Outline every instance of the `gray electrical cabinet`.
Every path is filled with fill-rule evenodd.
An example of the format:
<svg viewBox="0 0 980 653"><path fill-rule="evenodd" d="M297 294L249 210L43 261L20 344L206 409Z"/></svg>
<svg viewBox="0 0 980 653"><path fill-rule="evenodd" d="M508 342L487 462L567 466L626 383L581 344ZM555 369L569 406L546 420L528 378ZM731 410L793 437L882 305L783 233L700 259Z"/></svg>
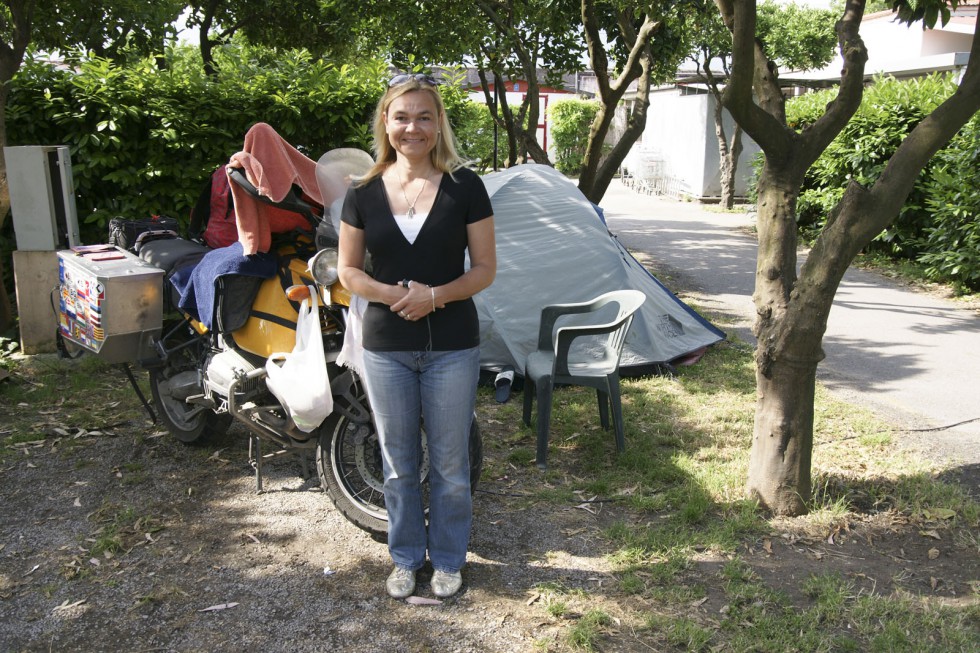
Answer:
<svg viewBox="0 0 980 653"><path fill-rule="evenodd" d="M4 148L11 206L17 249L23 251L53 251L81 245L80 241L69 150L67 146L16 146Z"/></svg>

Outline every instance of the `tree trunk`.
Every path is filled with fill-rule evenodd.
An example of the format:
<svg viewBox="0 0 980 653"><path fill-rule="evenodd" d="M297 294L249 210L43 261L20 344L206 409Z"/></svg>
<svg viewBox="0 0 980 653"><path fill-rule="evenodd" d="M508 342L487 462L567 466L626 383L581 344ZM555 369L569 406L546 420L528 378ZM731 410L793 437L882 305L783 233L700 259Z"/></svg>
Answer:
<svg viewBox="0 0 980 653"><path fill-rule="evenodd" d="M33 13L35 4L34 0L14 0L6 3L9 16L4 25L4 37L10 37L10 42L0 41L0 228L2 228L10 211L10 200L5 158L2 148L7 145L6 132L6 104L12 79L19 69L31 37ZM13 324L13 306L7 293L3 265L0 261L0 332L6 332Z"/></svg>
<svg viewBox="0 0 980 653"><path fill-rule="evenodd" d="M766 167L759 181L759 206L757 224L759 239L754 300L757 316L753 330L757 338L756 361L757 401L747 489L749 494L778 515L805 514L811 493L810 462L812 443L813 398L817 365L823 357L821 343L835 288L822 293L820 289L800 283L797 278L795 204L802 177L800 166L787 162L780 172Z"/></svg>
<svg viewBox="0 0 980 653"><path fill-rule="evenodd" d="M477 6L507 41L518 60L528 88L520 109L516 118L505 111L509 145L512 153L508 158L507 167L526 162L529 154L534 161L541 164L551 165L549 158L537 139L537 129L540 105L540 87L537 76L538 51L529 52L522 40L515 32L508 16L501 15L492 3L478 1ZM500 98L503 108L508 108L503 93ZM495 77L498 77L499 70L495 70Z"/></svg>
<svg viewBox="0 0 980 653"><path fill-rule="evenodd" d="M750 496L757 499L776 513L784 515L798 515L806 513L811 494L811 462L814 396L816 364L795 363L781 358L771 365L767 374L756 372L757 400L753 438L750 456L747 490Z"/></svg>
<svg viewBox="0 0 980 653"><path fill-rule="evenodd" d="M704 62L703 69L709 90L715 101L714 108L714 117L715 131L719 146L720 177L721 195L720 203L723 208L730 211L734 206L736 177L738 162L743 148L741 139L742 131L740 125L736 122L730 143L728 140L724 126L724 107L722 94L718 82L713 73L710 63L712 58L707 48L703 52Z"/></svg>
<svg viewBox="0 0 980 653"><path fill-rule="evenodd" d="M723 122L723 107L719 100L715 105L715 115L716 135L719 142L720 164L721 206L727 210L733 209L735 200L735 191L738 162L743 148L741 138L742 130L736 123L730 142L728 141Z"/></svg>
<svg viewBox="0 0 980 653"><path fill-rule="evenodd" d="M635 104L627 119L627 126L623 134L606 156L602 157L602 148L611 125L611 117L607 120L603 117L599 130L591 131L586 153L586 162L592 156L599 158L592 167L587 165L580 177L579 188L588 199L596 204L600 202L613 178L634 144L644 132L649 102L649 85L644 83L646 77L645 73L640 77ZM599 122L600 115L609 110L602 107L595 121Z"/></svg>
<svg viewBox="0 0 980 653"><path fill-rule="evenodd" d="M10 199L5 157L3 148L6 144L6 134L5 115L6 101L8 94L9 84L3 83L0 89L0 228L1 230L10 212ZM0 256L0 334L6 333L14 325L14 308L7 290L4 258Z"/></svg>
<svg viewBox="0 0 980 653"><path fill-rule="evenodd" d="M204 72L207 76L213 80L217 79L218 75L213 56L213 51L214 43L209 37L205 28L202 26L199 40Z"/></svg>
<svg viewBox="0 0 980 653"><path fill-rule="evenodd" d="M726 149L724 158L721 163L721 205L730 212L735 206L735 186L738 173L738 159L742 154L742 129L736 126L732 134L732 141Z"/></svg>
<svg viewBox="0 0 980 653"><path fill-rule="evenodd" d="M506 88L503 84L502 76L495 73L494 78L495 89L498 89L498 107L507 140L507 156L504 165L507 168L517 165L520 161L520 154L514 115L506 98Z"/></svg>
<svg viewBox="0 0 980 653"><path fill-rule="evenodd" d="M621 39L630 49L628 60L615 80L611 80L608 70L609 57L604 46L594 4L591 0L582 0L581 9L583 24L591 63L596 77L599 98L602 104L591 127L578 187L591 202L599 203L614 176L633 145L645 128L651 80L652 54L649 44L656 33L661 29L662 23L645 15L642 24L638 30L633 27L633 21L623 13L619 22ZM604 158L602 150L618 105L632 81L637 81L636 100L628 118L625 133Z"/></svg>
<svg viewBox="0 0 980 653"><path fill-rule="evenodd" d="M864 3L849 2L838 28L847 62L837 100L829 104L825 114L799 137L786 133L784 116L775 104L764 113L783 124L775 124L746 103L748 90L744 85L726 97L726 105L766 152L767 161L759 182L759 248L754 299L758 315L755 330L759 342L756 355L758 395L748 483L748 492L776 514L793 515L804 513L811 498L810 470L813 436L813 393L816 365L822 357L821 345L833 299L845 272L859 251L894 220L924 166L980 108L980 67L968 66L956 92L916 125L895 151L871 189L852 182L832 212L803 265L797 281L795 272L796 244L795 205L806 169L850 118L860 101L866 52L857 33ZM970 61L980 60L980 34L974 34Z"/></svg>
<svg viewBox="0 0 980 653"><path fill-rule="evenodd" d="M203 69L206 75L213 80L217 79L218 75L213 56L213 50L215 43L211 38L210 32L213 25L215 16L220 4L221 0L209 0L205 9L199 28L199 44L203 65Z"/></svg>

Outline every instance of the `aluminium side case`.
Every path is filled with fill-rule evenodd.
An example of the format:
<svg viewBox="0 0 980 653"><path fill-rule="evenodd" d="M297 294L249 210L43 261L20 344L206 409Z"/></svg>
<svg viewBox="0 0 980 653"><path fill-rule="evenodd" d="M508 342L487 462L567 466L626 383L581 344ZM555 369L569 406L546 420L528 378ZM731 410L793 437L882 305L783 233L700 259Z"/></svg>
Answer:
<svg viewBox="0 0 980 653"><path fill-rule="evenodd" d="M158 357L152 345L159 338L162 328L163 300L162 293L164 272L125 250L111 245L78 246L58 252L60 289L59 310L59 331L64 338L112 363L134 363Z"/></svg>

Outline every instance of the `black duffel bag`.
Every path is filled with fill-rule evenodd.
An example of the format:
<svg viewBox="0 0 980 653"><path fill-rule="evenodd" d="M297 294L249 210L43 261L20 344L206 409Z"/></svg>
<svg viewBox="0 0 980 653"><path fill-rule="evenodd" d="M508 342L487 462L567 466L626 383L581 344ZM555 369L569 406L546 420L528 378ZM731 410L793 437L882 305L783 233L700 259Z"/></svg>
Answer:
<svg viewBox="0 0 980 653"><path fill-rule="evenodd" d="M176 238L179 233L179 226L176 219L168 216L154 216L147 218L134 220L121 217L111 218L109 222L109 244L115 245L137 254L142 244L150 240L162 238Z"/></svg>

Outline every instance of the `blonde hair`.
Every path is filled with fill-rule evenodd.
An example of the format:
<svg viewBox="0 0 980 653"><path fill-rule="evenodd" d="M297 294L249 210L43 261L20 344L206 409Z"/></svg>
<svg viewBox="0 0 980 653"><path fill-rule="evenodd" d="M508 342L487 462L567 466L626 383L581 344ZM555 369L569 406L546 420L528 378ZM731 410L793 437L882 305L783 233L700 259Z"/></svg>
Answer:
<svg viewBox="0 0 980 653"><path fill-rule="evenodd" d="M379 101L375 111L373 128L375 163L369 171L358 180L358 184L363 184L383 174L386 169L396 161L397 153L389 141L385 125L385 116L391 103L397 98L409 92L420 91L428 93L433 97L437 108L437 117L438 133L435 146L430 152L430 158L433 166L442 172L451 174L466 164L456 151L455 138L441 96L435 86L413 78L405 82L388 88Z"/></svg>

